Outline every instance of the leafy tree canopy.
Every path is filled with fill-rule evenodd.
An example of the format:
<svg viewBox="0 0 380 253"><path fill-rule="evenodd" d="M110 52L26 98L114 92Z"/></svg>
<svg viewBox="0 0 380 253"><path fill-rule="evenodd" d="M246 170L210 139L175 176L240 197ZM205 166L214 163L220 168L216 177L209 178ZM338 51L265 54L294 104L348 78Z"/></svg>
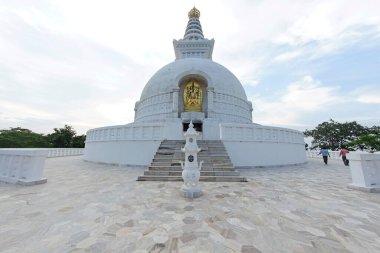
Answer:
<svg viewBox="0 0 380 253"><path fill-rule="evenodd" d="M12 128L9 130L0 130L0 148L37 148L35 147L42 148L47 148L51 146L46 136L42 134L35 133L28 129L18 127L16 128Z"/></svg>
<svg viewBox="0 0 380 253"><path fill-rule="evenodd" d="M58 148L72 148L73 146L73 139L76 134L76 132L71 126L67 125L66 125L62 128L54 128L54 133L48 135L48 137L53 147Z"/></svg>
<svg viewBox="0 0 380 253"><path fill-rule="evenodd" d="M74 136L73 141L73 148L84 148L85 144L86 135L81 135L79 136Z"/></svg>
<svg viewBox="0 0 380 253"><path fill-rule="evenodd" d="M54 133L46 135L35 133L31 130L19 127L1 130L0 131L0 148L62 148L83 148L85 143L86 135L81 135L77 136L75 130L70 126L66 125L62 128L54 128Z"/></svg>
<svg viewBox="0 0 380 253"><path fill-rule="evenodd" d="M373 149L379 151L380 149L380 134L376 134L372 133L370 134L361 136L356 140L350 143L349 144L350 149L364 149L371 150Z"/></svg>
<svg viewBox="0 0 380 253"><path fill-rule="evenodd" d="M379 130L379 127L368 128L363 126L359 124L355 121L351 122L340 123L331 119L327 122L324 122L318 125L315 129L311 130L307 130L304 132L305 136L309 136L313 137L312 145L311 149L326 147L332 150L338 150L343 146L348 147L351 142L358 140L360 136L367 135L374 131Z"/></svg>

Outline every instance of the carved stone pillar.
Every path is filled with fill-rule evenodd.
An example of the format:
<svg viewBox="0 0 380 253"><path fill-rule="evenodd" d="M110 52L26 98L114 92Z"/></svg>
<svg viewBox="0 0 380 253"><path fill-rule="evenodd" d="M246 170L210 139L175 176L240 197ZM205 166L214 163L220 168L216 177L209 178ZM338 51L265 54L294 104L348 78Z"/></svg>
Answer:
<svg viewBox="0 0 380 253"><path fill-rule="evenodd" d="M178 110L179 110L178 106L178 102L179 88L176 88L172 90L173 97L172 110L173 114L177 116L175 117L178 117Z"/></svg>
<svg viewBox="0 0 380 253"><path fill-rule="evenodd" d="M214 93L214 88L212 87L207 87L207 106L208 110L207 117L211 117L209 116L212 115L214 111L214 101L213 97Z"/></svg>
<svg viewBox="0 0 380 253"><path fill-rule="evenodd" d="M134 112L135 112L134 116L134 120L135 122L137 118L137 114L139 103L139 101L137 101L138 102L135 102Z"/></svg>
<svg viewBox="0 0 380 253"><path fill-rule="evenodd" d="M193 127L192 121L190 121L189 127L187 131L184 135L186 139L186 144L182 150L185 154L185 162L181 161L182 172L182 176L184 183L181 188L182 194L183 192L184 197L191 198L196 198L202 195L201 189L199 183L200 176L200 172L202 165L203 161L202 160L198 166L197 154L201 149L197 145L197 138L198 134Z"/></svg>

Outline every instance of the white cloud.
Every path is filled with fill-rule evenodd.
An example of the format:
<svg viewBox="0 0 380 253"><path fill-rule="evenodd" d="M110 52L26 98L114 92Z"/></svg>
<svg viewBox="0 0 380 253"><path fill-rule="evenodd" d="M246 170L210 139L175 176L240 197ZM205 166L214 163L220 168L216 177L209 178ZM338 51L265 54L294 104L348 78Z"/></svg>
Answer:
<svg viewBox="0 0 380 253"><path fill-rule="evenodd" d="M274 125L298 125L303 114L307 114L325 111L334 104L344 101L345 100L337 95L338 87L329 87L322 85L320 81L314 79L310 76L304 76L302 79L287 86L286 90L284 91L277 98L273 95L268 98L262 98L258 97L252 99L255 105L254 116L254 121L263 124Z"/></svg>
<svg viewBox="0 0 380 253"><path fill-rule="evenodd" d="M371 104L372 103L376 104L380 104L380 94L363 94L358 97L357 101L363 103L367 103Z"/></svg>
<svg viewBox="0 0 380 253"><path fill-rule="evenodd" d="M260 82L256 79L252 78L251 79L247 78L246 79L242 79L240 80L243 85L243 86L254 87L258 85L259 83Z"/></svg>
<svg viewBox="0 0 380 253"><path fill-rule="evenodd" d="M100 45L83 38L55 33L45 29L38 29L16 15L9 15L0 17L0 26L4 27L3 32L8 36L0 36L0 54L2 58L0 65L0 128L4 128L20 126L24 127L33 126L35 131L45 132L47 123L52 128L66 124L76 124L87 127L80 127L80 133L86 132L89 127L95 127L109 124L114 121L125 123L127 119L133 119L133 108L120 115L118 120L111 120L103 114L97 115L96 107L100 104L114 103L118 101L136 99L143 88L148 76L153 74L154 70L149 64L143 66L128 57L109 48ZM39 126L35 122L39 119L45 122ZM25 34L30 37L23 40L19 38ZM135 100L129 102L134 105Z"/></svg>
<svg viewBox="0 0 380 253"><path fill-rule="evenodd" d="M278 62L283 62L291 60L298 57L302 55L304 53L300 50L296 50L298 51L293 51L284 53L277 56L273 59L273 61Z"/></svg>
<svg viewBox="0 0 380 253"><path fill-rule="evenodd" d="M287 105L297 108L301 111L307 111L311 112L314 111L319 110L324 107L336 102L339 98L334 95L338 88L336 87L329 87L321 85L320 81L314 79L310 76L305 76L303 79L292 84L287 87L287 93L282 97L281 101Z"/></svg>
<svg viewBox="0 0 380 253"><path fill-rule="evenodd" d="M216 47L213 58L225 64L242 80L249 78L259 80L262 73L271 67L270 63L283 64L293 60L298 60L306 63L311 60L317 60L322 57L343 53L351 47L360 43L359 47L364 47L369 44L376 45L380 34L380 16L377 11L380 7L380 1L376 0L356 1L339 0L335 1L326 0L318 1L300 1L288 0L280 1L274 0L258 1L249 1L239 0L227 8L229 15L234 14L234 21L225 29L224 25L220 25L217 20L229 20L229 16L223 18L224 12L217 12L213 17L214 21L206 23L217 39ZM222 0L221 5L227 5ZM219 28L214 27L216 22Z"/></svg>
<svg viewBox="0 0 380 253"><path fill-rule="evenodd" d="M380 2L376 0L362 2L338 0L336 1L320 1L309 4L309 8L305 8L303 13L298 13L299 15L294 19L294 23L283 33L278 38L278 42L287 43L293 45L305 44L311 41L317 41L336 40L336 38L347 32L351 32L351 28L363 25L367 26L372 25L380 28L380 17L377 11L380 7Z"/></svg>
<svg viewBox="0 0 380 253"><path fill-rule="evenodd" d="M41 110L31 107L30 106L17 103L14 103L6 101L1 101L0 104L0 108L2 108L2 111L0 113L0 120L8 120L13 121L15 122L20 121L27 116L27 118L42 119L42 118L48 120L55 120L59 118L60 116L52 112L47 111L45 110Z"/></svg>
<svg viewBox="0 0 380 253"><path fill-rule="evenodd" d="M183 37L187 21L187 13L193 4L174 0L153 1L145 0L131 2L122 0L98 1L76 1L60 0L56 1L30 0L21 1L3 0L0 6L0 113L0 127L17 126L18 122L24 127L32 126L39 130L38 118L53 127L60 127L56 124L75 124L84 132L91 127L130 122L134 115L133 107L148 79L161 67L175 59L171 40ZM229 68L241 81L244 86L256 86L261 82L261 73L274 61L280 65L292 60L328 55L359 41L367 35L379 36L380 32L380 2L376 0L356 1L331 0L313 1L276 0L256 1L237 0L232 2L212 0L194 2L200 10L204 34L208 38L216 38L213 58ZM297 113L315 112L327 104L333 104L335 87L328 87L308 77L289 86L286 92L276 101L260 98L255 102L258 108L253 117L277 123L276 117L285 123L297 118ZM363 93L358 99L362 101L375 101L375 95ZM361 30L363 26L373 27L367 31Z"/></svg>
<svg viewBox="0 0 380 253"><path fill-rule="evenodd" d="M298 52L302 50L305 57L318 58L326 55L338 53L366 38L375 37L379 35L380 23L380 17L377 11L380 7L380 1L374 0L369 0L364 2L338 0L336 1L323 1L311 2L303 7L303 13L299 12L294 18L285 31L274 35L274 42L280 44L286 44L293 48L299 48ZM283 53L283 57L292 56L292 51Z"/></svg>
<svg viewBox="0 0 380 253"><path fill-rule="evenodd" d="M355 97L357 102L367 104L380 104L380 92L379 85L366 85L368 86L363 86L357 89L352 92L352 96L354 96Z"/></svg>
<svg viewBox="0 0 380 253"><path fill-rule="evenodd" d="M134 111L134 107L135 103L140 98L136 97L132 97L134 98L129 98L114 102L108 102L105 104L99 104L96 109L103 117L106 120L111 124L124 124L129 123L134 121L134 113L130 113ZM122 122L121 119L125 119Z"/></svg>

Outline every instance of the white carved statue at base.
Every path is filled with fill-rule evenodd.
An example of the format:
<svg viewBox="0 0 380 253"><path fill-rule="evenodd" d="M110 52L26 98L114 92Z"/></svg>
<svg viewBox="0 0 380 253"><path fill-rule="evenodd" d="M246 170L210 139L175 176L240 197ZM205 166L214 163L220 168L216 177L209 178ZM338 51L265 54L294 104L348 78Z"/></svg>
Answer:
<svg viewBox="0 0 380 253"><path fill-rule="evenodd" d="M185 153L185 163L181 162L182 172L182 176L184 183L180 190L183 192L184 197L191 198L195 198L201 196L201 189L199 184L200 172L203 161L200 162L198 167L197 154L201 149L197 146L196 136L197 138L198 134L193 127L193 124L191 120L188 129L184 135L186 139L186 143L184 149L183 147L181 151Z"/></svg>

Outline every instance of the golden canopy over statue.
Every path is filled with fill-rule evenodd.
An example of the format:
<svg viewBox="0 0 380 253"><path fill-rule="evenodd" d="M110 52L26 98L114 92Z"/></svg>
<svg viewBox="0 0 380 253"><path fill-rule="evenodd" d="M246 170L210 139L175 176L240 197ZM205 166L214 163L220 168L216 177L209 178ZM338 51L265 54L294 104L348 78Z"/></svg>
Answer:
<svg viewBox="0 0 380 253"><path fill-rule="evenodd" d="M195 8L195 6L189 11L188 15L189 19L193 18L196 17L194 18L199 18L200 16L200 12L199 10Z"/></svg>
<svg viewBox="0 0 380 253"><path fill-rule="evenodd" d="M187 112L191 112L189 111L196 112L201 112L202 110L202 105L203 95L202 90L200 85L196 80L192 79L191 79L186 85L184 89L184 111Z"/></svg>

